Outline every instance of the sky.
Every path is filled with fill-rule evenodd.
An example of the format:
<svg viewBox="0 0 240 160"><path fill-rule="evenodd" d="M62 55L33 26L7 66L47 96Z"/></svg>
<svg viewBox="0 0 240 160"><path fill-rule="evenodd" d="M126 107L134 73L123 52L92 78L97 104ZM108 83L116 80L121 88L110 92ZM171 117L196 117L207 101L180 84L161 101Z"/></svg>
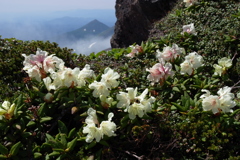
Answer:
<svg viewBox="0 0 240 160"><path fill-rule="evenodd" d="M0 0L0 13L20 13L39 12L58 11L70 10L79 9L114 9L115 4L116 0Z"/></svg>

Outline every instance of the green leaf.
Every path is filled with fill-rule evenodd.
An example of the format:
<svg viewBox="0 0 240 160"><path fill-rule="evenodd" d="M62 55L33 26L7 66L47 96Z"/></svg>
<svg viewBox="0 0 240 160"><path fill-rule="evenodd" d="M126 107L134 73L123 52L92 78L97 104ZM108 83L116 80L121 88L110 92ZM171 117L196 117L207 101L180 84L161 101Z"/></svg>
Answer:
<svg viewBox="0 0 240 160"><path fill-rule="evenodd" d="M11 147L9 154L10 153L11 156L15 156L18 152L21 146L22 146L21 142L19 142L15 144Z"/></svg>
<svg viewBox="0 0 240 160"><path fill-rule="evenodd" d="M95 142L97 141L93 141L88 145L86 145L85 149L87 150L94 147L97 143Z"/></svg>
<svg viewBox="0 0 240 160"><path fill-rule="evenodd" d="M105 146L109 147L109 145L106 141L102 140L99 142L99 143Z"/></svg>
<svg viewBox="0 0 240 160"><path fill-rule="evenodd" d="M48 155L49 157L53 156L57 156L61 154L60 152L54 151Z"/></svg>
<svg viewBox="0 0 240 160"><path fill-rule="evenodd" d="M72 150L75 146L77 141L77 137L70 142L68 142L66 151L68 152Z"/></svg>
<svg viewBox="0 0 240 160"><path fill-rule="evenodd" d="M7 156L5 155L0 155L0 159L7 159Z"/></svg>
<svg viewBox="0 0 240 160"><path fill-rule="evenodd" d="M173 87L172 90L177 92L181 92L178 87Z"/></svg>
<svg viewBox="0 0 240 160"><path fill-rule="evenodd" d="M0 153L5 154L3 155L7 155L8 154L8 150L5 146L0 143Z"/></svg>
<svg viewBox="0 0 240 160"><path fill-rule="evenodd" d="M72 138L76 133L76 128L73 128L69 133L67 137L68 138Z"/></svg>
<svg viewBox="0 0 240 160"><path fill-rule="evenodd" d="M29 127L34 126L36 123L37 122L31 121L30 120L26 126Z"/></svg>
<svg viewBox="0 0 240 160"><path fill-rule="evenodd" d="M41 153L37 152L35 152L34 155L34 159L40 158L42 155Z"/></svg>
<svg viewBox="0 0 240 160"><path fill-rule="evenodd" d="M46 137L48 141L50 140L54 140L54 139L51 135L46 133Z"/></svg>
<svg viewBox="0 0 240 160"><path fill-rule="evenodd" d="M51 117L43 117L40 119L40 123L43 123L51 120L53 118Z"/></svg>
<svg viewBox="0 0 240 160"><path fill-rule="evenodd" d="M61 137L61 143L64 147L65 149L67 146L66 134L62 134L60 135Z"/></svg>
<svg viewBox="0 0 240 160"><path fill-rule="evenodd" d="M58 120L58 131L61 133L65 133L67 135L68 134L68 130L66 126L62 121Z"/></svg>
<svg viewBox="0 0 240 160"><path fill-rule="evenodd" d="M45 114L47 106L47 103L43 103L39 109L38 110L38 116L41 117Z"/></svg>

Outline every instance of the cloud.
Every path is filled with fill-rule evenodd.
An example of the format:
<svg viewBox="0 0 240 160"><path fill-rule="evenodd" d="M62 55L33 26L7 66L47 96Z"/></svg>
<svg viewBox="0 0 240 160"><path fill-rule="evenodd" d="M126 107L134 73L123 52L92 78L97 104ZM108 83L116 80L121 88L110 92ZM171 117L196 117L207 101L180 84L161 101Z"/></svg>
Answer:
<svg viewBox="0 0 240 160"><path fill-rule="evenodd" d="M84 39L76 40L78 41L73 41L67 40L59 42L60 47L65 47L69 48L74 49L74 53L88 55L93 52L95 52L96 53L109 48L111 47L110 44L110 42L111 36L106 38L104 38L96 36L92 37L88 36L90 37L85 37Z"/></svg>

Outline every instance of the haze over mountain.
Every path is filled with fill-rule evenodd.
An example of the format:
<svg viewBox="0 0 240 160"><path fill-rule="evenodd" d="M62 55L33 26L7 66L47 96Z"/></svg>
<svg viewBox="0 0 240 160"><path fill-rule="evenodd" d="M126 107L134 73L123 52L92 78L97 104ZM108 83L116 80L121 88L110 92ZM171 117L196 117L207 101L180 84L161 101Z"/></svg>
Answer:
<svg viewBox="0 0 240 160"><path fill-rule="evenodd" d="M80 10L62 11L43 13L25 14L21 14L17 15L9 14L5 16L0 18L0 35L3 38L16 38L22 40L41 40L55 42L59 43L61 47L72 47L78 53L88 54L92 52L96 52L110 47L110 38L113 33L113 27L115 23L116 19L115 15L115 11L110 9L99 9L95 10ZM98 45L100 49L89 48L85 51L77 49L78 48L87 48L82 46L84 44L92 43L92 41L96 42L99 38L102 44ZM84 32L82 26L88 29ZM98 34L102 34L101 39ZM76 47L72 44L78 45ZM101 33L104 31L106 33Z"/></svg>
<svg viewBox="0 0 240 160"><path fill-rule="evenodd" d="M83 53L88 51L88 54L90 50L92 52L96 52L100 51L99 48L101 48L101 50L109 48L110 46L110 39L114 32L114 27L109 27L101 22L95 19L87 24L75 30L68 32L65 33L53 38L53 41L57 42L60 46L65 46L70 48L74 48L77 52Z"/></svg>

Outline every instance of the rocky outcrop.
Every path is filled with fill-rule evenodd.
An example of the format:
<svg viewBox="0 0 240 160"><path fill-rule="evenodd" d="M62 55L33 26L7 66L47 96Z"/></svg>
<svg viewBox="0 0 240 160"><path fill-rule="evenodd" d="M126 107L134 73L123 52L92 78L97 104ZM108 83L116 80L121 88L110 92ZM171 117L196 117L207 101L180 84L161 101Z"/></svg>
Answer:
<svg viewBox="0 0 240 160"><path fill-rule="evenodd" d="M111 39L111 47L114 48L120 48L127 47L132 44L135 43L139 44L143 41L147 40L151 29L153 26L154 22L155 22L163 18L171 9L174 5L177 0L116 0L116 7L115 5L117 21L115 25L114 35Z"/></svg>

